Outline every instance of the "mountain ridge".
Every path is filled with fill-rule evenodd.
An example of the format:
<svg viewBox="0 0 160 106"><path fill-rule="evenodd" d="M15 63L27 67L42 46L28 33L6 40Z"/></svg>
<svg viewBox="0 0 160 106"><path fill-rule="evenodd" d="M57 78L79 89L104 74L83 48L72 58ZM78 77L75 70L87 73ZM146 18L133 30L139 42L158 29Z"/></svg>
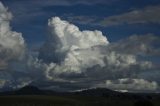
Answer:
<svg viewBox="0 0 160 106"><path fill-rule="evenodd" d="M30 86L26 86L21 88L17 90L10 91L0 92L0 96L5 95L58 95L62 96L67 95L75 95L90 96L96 96L111 97L118 97L116 96L123 97L139 96L156 96L154 95L159 96L160 94L158 93L139 93L125 92L121 92L112 90L105 88L97 88L87 89L79 91L69 92L58 92L53 90L49 90L39 89L38 87L32 86L28 85Z"/></svg>

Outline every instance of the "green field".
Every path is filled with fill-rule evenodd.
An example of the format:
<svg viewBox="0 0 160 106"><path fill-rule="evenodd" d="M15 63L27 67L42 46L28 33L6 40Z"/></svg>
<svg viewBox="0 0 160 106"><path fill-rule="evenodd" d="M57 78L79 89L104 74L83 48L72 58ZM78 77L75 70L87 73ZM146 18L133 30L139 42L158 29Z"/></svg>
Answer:
<svg viewBox="0 0 160 106"><path fill-rule="evenodd" d="M160 106L160 102L157 100L148 101L146 102L133 100L121 99L123 100L118 99L114 99L102 97L83 96L47 96L33 95L29 96L25 95L27 96L0 96L0 106Z"/></svg>

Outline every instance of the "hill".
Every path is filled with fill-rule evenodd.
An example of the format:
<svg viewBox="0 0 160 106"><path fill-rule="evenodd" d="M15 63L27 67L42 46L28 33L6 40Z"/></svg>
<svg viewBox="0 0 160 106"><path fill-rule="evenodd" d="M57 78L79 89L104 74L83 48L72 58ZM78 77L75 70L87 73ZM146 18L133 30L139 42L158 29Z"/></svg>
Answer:
<svg viewBox="0 0 160 106"><path fill-rule="evenodd" d="M18 90L6 92L1 92L0 95L0 104L3 106L160 106L160 96L159 94L149 93L123 93L115 91L110 90L105 88L98 88L85 90L81 91L73 92L57 92L49 90L42 90L36 87L32 86L27 86Z"/></svg>

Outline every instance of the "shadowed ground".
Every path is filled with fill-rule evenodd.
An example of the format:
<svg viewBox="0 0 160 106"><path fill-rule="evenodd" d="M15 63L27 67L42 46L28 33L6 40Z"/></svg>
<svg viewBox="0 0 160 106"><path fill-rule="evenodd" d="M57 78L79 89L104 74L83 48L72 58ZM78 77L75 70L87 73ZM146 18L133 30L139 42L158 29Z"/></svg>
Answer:
<svg viewBox="0 0 160 106"><path fill-rule="evenodd" d="M0 99L0 106L160 106L160 102L157 100L134 100L115 98L116 99L105 97L101 97L83 96L51 96L33 95L28 95L24 96L20 95L22 96L1 96Z"/></svg>

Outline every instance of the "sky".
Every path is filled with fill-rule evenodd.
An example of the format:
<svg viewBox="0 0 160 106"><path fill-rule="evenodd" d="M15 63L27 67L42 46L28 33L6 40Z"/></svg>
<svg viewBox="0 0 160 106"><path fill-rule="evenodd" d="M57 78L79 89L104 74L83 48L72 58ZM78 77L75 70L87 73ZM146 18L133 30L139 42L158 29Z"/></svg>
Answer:
<svg viewBox="0 0 160 106"><path fill-rule="evenodd" d="M60 91L71 91L102 87L120 91L141 92L160 92L160 37L160 13L159 15L160 7L160 0L92 0L92 2L89 0L15 0L1 0L0 5L0 89L1 91L13 89L18 89L27 85L32 85L44 89L48 89Z"/></svg>

